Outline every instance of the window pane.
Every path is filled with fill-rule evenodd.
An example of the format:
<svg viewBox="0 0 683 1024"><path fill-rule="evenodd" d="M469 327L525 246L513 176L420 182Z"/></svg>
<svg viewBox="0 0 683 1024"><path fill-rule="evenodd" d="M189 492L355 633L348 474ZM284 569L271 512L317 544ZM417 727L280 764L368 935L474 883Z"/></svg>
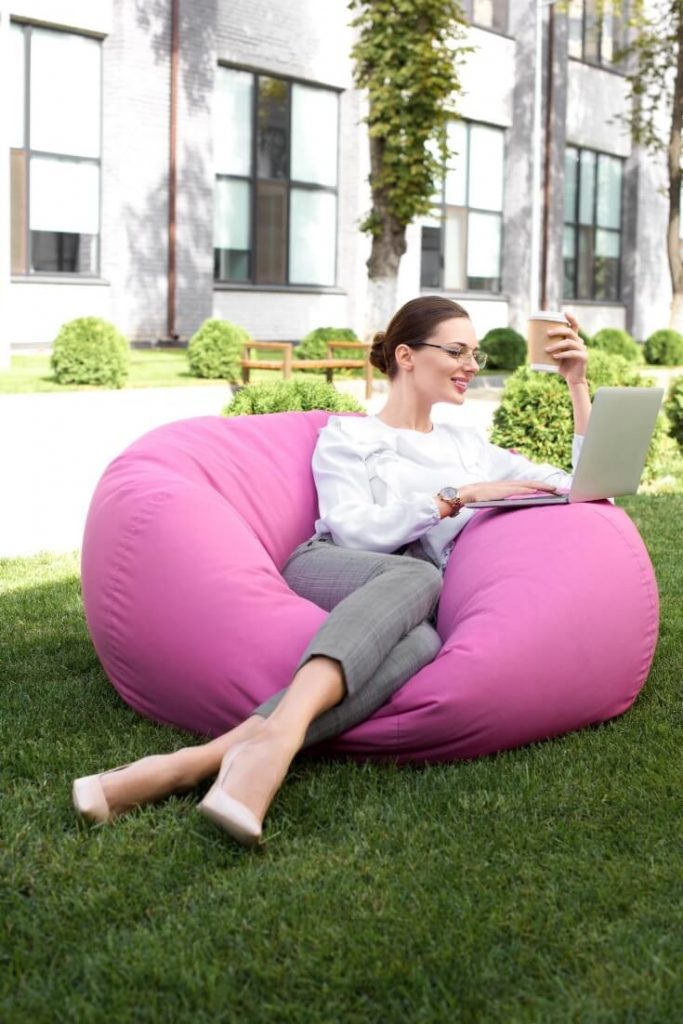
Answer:
<svg viewBox="0 0 683 1024"><path fill-rule="evenodd" d="M583 43L582 39L583 29L583 0L571 0L568 11L569 30L568 49L569 55L578 58L582 58L583 54Z"/></svg>
<svg viewBox="0 0 683 1024"><path fill-rule="evenodd" d="M250 184L242 181L217 179L214 197L214 227L215 273L218 279L242 281L248 280L250 275Z"/></svg>
<svg viewBox="0 0 683 1024"><path fill-rule="evenodd" d="M98 256L98 237L94 235L79 234L71 232L59 232L31 231L31 270L41 272L93 274L97 272Z"/></svg>
<svg viewBox="0 0 683 1024"><path fill-rule="evenodd" d="M287 199L287 187L285 183L259 182L257 186L256 225L256 279L257 283L286 284L286 265Z"/></svg>
<svg viewBox="0 0 683 1024"><path fill-rule="evenodd" d="M214 115L214 159L216 173L248 176L251 172L252 156L252 121L254 77L251 73L219 67L217 76Z"/></svg>
<svg viewBox="0 0 683 1024"><path fill-rule="evenodd" d="M71 34L33 28L31 48L30 140L32 149L78 156L100 157L100 44L95 40Z"/></svg>
<svg viewBox="0 0 683 1024"><path fill-rule="evenodd" d="M467 284L469 288L492 290L500 290L500 263L501 217L498 215L470 212L468 218L467 271Z"/></svg>
<svg viewBox="0 0 683 1024"><path fill-rule="evenodd" d="M578 152L575 148L568 147L565 152L564 193L564 220L568 222L575 222L576 216L577 181L578 165Z"/></svg>
<svg viewBox="0 0 683 1024"><path fill-rule="evenodd" d="M507 25L507 4L506 0L473 0L472 5L472 22L477 25L494 28L502 32L506 31Z"/></svg>
<svg viewBox="0 0 683 1024"><path fill-rule="evenodd" d="M580 189L579 212L579 223L588 225L593 224L595 181L595 153L583 150L580 155Z"/></svg>
<svg viewBox="0 0 683 1024"><path fill-rule="evenodd" d="M30 163L30 227L32 231L62 232L91 235L99 234L99 168L97 164L54 157L32 157Z"/></svg>
<svg viewBox="0 0 683 1024"><path fill-rule="evenodd" d="M469 193L469 206L482 209L498 211L502 209L503 187L503 134L500 130L474 125L470 128Z"/></svg>
<svg viewBox="0 0 683 1024"><path fill-rule="evenodd" d="M292 131L291 176L293 180L331 186L337 185L338 96L332 91L293 84L292 89Z"/></svg>
<svg viewBox="0 0 683 1024"><path fill-rule="evenodd" d="M575 298L576 261L575 254L575 246L576 242L575 231L574 227L565 227L563 235L563 265L564 271L563 294L565 298Z"/></svg>
<svg viewBox="0 0 683 1024"><path fill-rule="evenodd" d="M423 225L421 231L421 287L438 289L441 287L440 270L441 257L440 253L441 245L441 228Z"/></svg>
<svg viewBox="0 0 683 1024"><path fill-rule="evenodd" d="M618 232L600 230L596 231L595 265L595 287L594 298L612 301L618 300L619 284L619 274L620 236Z"/></svg>
<svg viewBox="0 0 683 1024"><path fill-rule="evenodd" d="M607 4L605 8L600 25L600 60L604 63L610 63L613 61L615 49L614 26L614 16L609 12Z"/></svg>
<svg viewBox="0 0 683 1024"><path fill-rule="evenodd" d="M493 9L493 0L472 0L472 23L486 27L492 27L494 14Z"/></svg>
<svg viewBox="0 0 683 1024"><path fill-rule="evenodd" d="M445 202L450 205L459 206L465 206L467 201L467 127L462 121L448 122L447 131L448 148L451 154L449 158L445 181Z"/></svg>
<svg viewBox="0 0 683 1024"><path fill-rule="evenodd" d="M288 86L283 80L266 77L259 77L259 86L257 122L257 172L259 177L274 179L288 177L289 119Z"/></svg>
<svg viewBox="0 0 683 1024"><path fill-rule="evenodd" d="M445 221L444 256L444 289L462 290L467 287L466 266L466 210L447 209Z"/></svg>
<svg viewBox="0 0 683 1024"><path fill-rule="evenodd" d="M594 297L592 293L594 242L594 230L589 227L581 227L579 231L577 297L579 299L590 299Z"/></svg>
<svg viewBox="0 0 683 1024"><path fill-rule="evenodd" d="M597 14L597 0L585 0L584 44L583 53L583 58L588 61L598 62L599 58L599 20Z"/></svg>
<svg viewBox="0 0 683 1024"><path fill-rule="evenodd" d="M604 257L618 258L620 254L620 236L619 232L601 230L597 230L596 235L596 255Z"/></svg>
<svg viewBox="0 0 683 1024"><path fill-rule="evenodd" d="M14 274L27 273L26 233L26 217L27 213L25 168L26 160L26 152L13 150L10 156L10 180L11 240L11 272Z"/></svg>
<svg viewBox="0 0 683 1024"><path fill-rule="evenodd" d="M619 159L603 155L599 155L598 164L597 224L602 227L621 228L621 198L622 176L622 163Z"/></svg>
<svg viewBox="0 0 683 1024"><path fill-rule="evenodd" d="M13 23L10 27L9 45L10 51L10 95L9 99L10 117L10 147L17 148L23 148L25 144L24 137L25 97L25 55L24 30Z"/></svg>
<svg viewBox="0 0 683 1024"><path fill-rule="evenodd" d="M336 202L336 196L329 193L292 188L290 195L290 240L289 247L290 283L330 285L335 284Z"/></svg>

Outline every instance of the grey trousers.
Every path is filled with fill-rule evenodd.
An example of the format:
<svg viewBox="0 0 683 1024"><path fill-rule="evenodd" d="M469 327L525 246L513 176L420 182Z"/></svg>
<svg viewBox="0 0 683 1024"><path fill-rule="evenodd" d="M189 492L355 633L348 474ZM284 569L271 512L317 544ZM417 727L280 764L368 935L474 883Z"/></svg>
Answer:
<svg viewBox="0 0 683 1024"><path fill-rule="evenodd" d="M442 573L430 562L406 555L386 554L353 550L337 546L328 538L309 540L295 550L283 570L283 577L294 592L331 613L312 639L299 662L298 669L314 656L321 655L339 661L343 670L346 692L340 703L323 713L310 724L304 743L305 747L329 739L366 719L423 666L433 660L441 646L440 638L429 620L435 611L442 585ZM286 688L257 708L253 712L266 718L283 698Z"/></svg>

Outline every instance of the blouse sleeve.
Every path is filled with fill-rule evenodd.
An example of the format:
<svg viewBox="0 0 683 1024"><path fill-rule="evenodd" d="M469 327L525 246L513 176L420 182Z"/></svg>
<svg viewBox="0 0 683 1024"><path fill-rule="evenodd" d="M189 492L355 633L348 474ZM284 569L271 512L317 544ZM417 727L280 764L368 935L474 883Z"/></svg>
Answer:
<svg viewBox="0 0 683 1024"><path fill-rule="evenodd" d="M489 443L487 445L491 480L513 480L528 481L537 480L562 489L571 487L572 475L550 464L533 462L522 455L514 453ZM584 436L574 435L572 445L572 472L575 471Z"/></svg>
<svg viewBox="0 0 683 1024"><path fill-rule="evenodd" d="M338 421L331 421L321 432L312 460L312 468L318 496L320 517L316 525L330 533L334 542L347 548L389 553L421 536L424 532L440 521L440 513L432 495L416 491L404 499L392 494L389 503L381 505L374 501L364 456L363 445L354 443L354 439L344 432Z"/></svg>

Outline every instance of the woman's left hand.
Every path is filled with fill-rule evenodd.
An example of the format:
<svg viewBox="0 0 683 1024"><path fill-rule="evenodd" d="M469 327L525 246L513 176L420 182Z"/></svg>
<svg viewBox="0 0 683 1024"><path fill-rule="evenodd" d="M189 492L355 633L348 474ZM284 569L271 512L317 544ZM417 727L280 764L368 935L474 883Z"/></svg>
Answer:
<svg viewBox="0 0 683 1024"><path fill-rule="evenodd" d="M559 373L565 378L568 384L584 383L586 379L586 370L588 354L585 346L578 334L579 326L578 322L572 314L565 313L568 325L561 325L548 331L548 335L551 340L546 349L558 362Z"/></svg>

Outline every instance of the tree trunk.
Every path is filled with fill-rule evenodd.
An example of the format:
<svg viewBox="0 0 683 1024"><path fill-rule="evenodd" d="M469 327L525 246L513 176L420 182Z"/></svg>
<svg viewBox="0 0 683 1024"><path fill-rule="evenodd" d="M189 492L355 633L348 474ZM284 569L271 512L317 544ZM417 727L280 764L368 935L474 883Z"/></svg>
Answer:
<svg viewBox="0 0 683 1024"><path fill-rule="evenodd" d="M371 169L370 180L373 208L373 230L371 253L367 262L368 272L368 300L366 318L366 336L370 338L375 331L385 329L396 309L397 281L400 260L406 249L406 226L389 212L387 197L384 190L378 183L381 179L384 154L383 139L370 137L370 157Z"/></svg>
<svg viewBox="0 0 683 1024"><path fill-rule="evenodd" d="M681 12L681 5L677 3L677 39L676 74L672 107L672 116L668 150L669 190L669 216L667 234L667 246L672 288L672 300L670 318L670 326L683 334L683 263L681 257L680 222L681 162L681 129L683 118L683 18Z"/></svg>

